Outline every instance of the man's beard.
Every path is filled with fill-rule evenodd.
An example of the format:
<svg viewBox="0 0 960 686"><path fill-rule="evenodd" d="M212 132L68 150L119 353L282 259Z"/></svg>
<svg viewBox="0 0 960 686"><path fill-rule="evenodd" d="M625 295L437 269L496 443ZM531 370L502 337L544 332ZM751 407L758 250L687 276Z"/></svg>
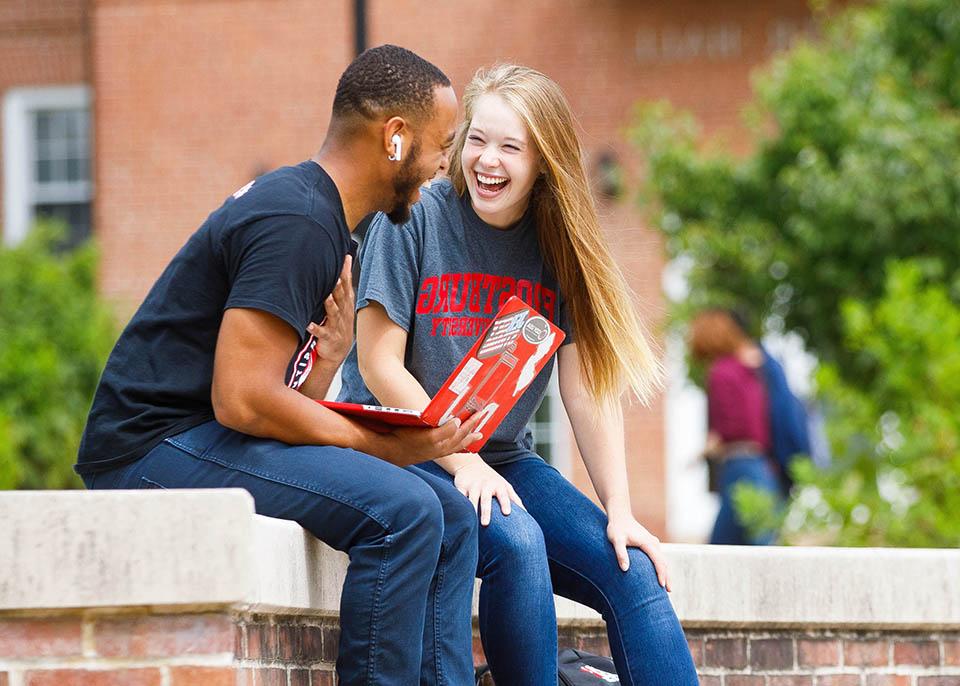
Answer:
<svg viewBox="0 0 960 686"><path fill-rule="evenodd" d="M409 155L403 160L401 167L393 181L394 197L393 206L387 214L387 218L394 224L402 224L408 222L411 216L411 198L422 182L417 165L419 154L419 148L418 141L414 141L411 147Z"/></svg>

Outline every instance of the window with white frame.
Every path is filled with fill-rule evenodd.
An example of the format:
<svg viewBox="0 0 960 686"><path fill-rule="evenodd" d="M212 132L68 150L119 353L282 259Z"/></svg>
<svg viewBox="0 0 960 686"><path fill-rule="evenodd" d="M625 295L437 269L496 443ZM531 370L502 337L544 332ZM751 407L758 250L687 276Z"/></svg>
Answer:
<svg viewBox="0 0 960 686"><path fill-rule="evenodd" d="M534 441L534 451L550 464L565 474L569 473L569 450L570 430L559 392L557 369L555 365L544 397L530 424Z"/></svg>
<svg viewBox="0 0 960 686"><path fill-rule="evenodd" d="M50 218L63 221L69 229L67 243L77 243L90 235L93 186L91 177L90 102L90 88L82 86L19 88L8 91L4 99L3 126L4 174L4 209L3 232L5 243L15 244L25 236L34 222L41 218Z"/></svg>

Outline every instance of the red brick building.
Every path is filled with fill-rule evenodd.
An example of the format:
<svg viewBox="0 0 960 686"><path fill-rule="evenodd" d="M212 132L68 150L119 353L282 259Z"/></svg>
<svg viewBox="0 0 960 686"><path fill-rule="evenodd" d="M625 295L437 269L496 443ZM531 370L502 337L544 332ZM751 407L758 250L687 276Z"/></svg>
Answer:
<svg viewBox="0 0 960 686"><path fill-rule="evenodd" d="M337 78L355 53L355 15L364 7L367 45L390 42L409 47L444 68L459 92L479 66L514 60L541 69L562 85L582 125L582 141L595 174L600 158L612 154L627 170L633 165L622 134L637 100L667 99L698 116L708 134L724 132L736 148L750 142L738 115L750 94L749 73L811 24L806 0L711 0L619 0L443 1L251 0L6 0L0 4L0 94L3 98L3 223L6 241L18 240L38 213L60 214L82 228L88 216L102 251L101 286L123 317L128 316L174 252L223 198L259 172L310 157L323 140ZM664 410L659 404L628 410L628 448L634 505L640 519L662 536L667 530ZM665 309L661 293L662 251L658 237L645 228L629 197L603 203L605 229L650 321L655 324ZM577 485L590 489L580 462L557 455ZM564 430L556 432L558 452L567 442Z"/></svg>

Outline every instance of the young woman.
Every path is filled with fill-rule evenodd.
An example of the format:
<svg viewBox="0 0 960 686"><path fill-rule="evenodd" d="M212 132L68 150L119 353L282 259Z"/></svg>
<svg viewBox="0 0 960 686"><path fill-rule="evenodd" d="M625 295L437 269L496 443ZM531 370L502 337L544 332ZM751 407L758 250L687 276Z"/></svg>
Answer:
<svg viewBox="0 0 960 686"><path fill-rule="evenodd" d="M772 442L769 407L764 368L765 358L764 351L744 330L729 312L710 308L698 314L691 323L689 343L692 356L707 367L708 435L704 457L715 464L717 487L722 501L710 539L710 543L731 545L772 544L776 538L774 532L750 533L737 516L733 496L737 484L750 484L767 492L777 501L783 500L776 464L771 456Z"/></svg>
<svg viewBox="0 0 960 686"><path fill-rule="evenodd" d="M541 686L557 684L557 633L553 592L597 609L606 620L610 645L622 683L664 686L697 684L697 677L684 636L668 598L669 582L658 539L636 520L630 508L620 396L627 389L646 400L656 386L658 365L630 301L628 287L604 243L586 177L571 112L557 84L530 68L506 65L477 73L464 93L465 121L454 140L449 177L425 189L409 223L394 227L381 215L371 225L361 256L357 344L345 365L340 399L422 409L510 294L523 298L569 334L557 357L560 393L588 471L603 506L602 511L532 451L533 443L527 424L543 396L554 360L534 381L479 454L455 454L410 469L442 478L472 502L479 515L480 636L496 683ZM438 630L450 608L433 607Z"/></svg>

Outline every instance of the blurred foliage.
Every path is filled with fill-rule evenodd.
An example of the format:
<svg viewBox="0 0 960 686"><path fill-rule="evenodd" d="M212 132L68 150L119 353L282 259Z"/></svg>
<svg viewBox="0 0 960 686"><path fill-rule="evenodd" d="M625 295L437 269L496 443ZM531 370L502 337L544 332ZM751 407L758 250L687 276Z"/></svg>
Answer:
<svg viewBox="0 0 960 686"><path fill-rule="evenodd" d="M630 134L649 167L643 200L666 238L667 251L685 271L690 295L674 309L673 318L681 322L705 306L735 307L771 332L795 332L823 363L816 381L826 410L835 464L828 470L816 470L808 460L795 464L796 487L788 507L778 512L756 492L741 488L736 497L741 514L756 530L779 519L785 541L853 545L955 546L960 544L960 421L954 414L960 400L960 144L960 5L955 0L880 0L831 17L820 15L820 36L778 56L755 80L756 97L746 115L757 138L751 154L741 158L704 145L695 120L663 103L641 106Z"/></svg>
<svg viewBox="0 0 960 686"><path fill-rule="evenodd" d="M802 43L779 57L756 79L757 97L749 113L751 130L759 132L754 154L742 159L702 148L700 133L692 118L662 103L641 107L631 133L649 166L648 201L655 201L656 223L666 236L668 253L687 267L690 297L675 315L680 317L708 305L735 306L772 329L795 331L822 360L836 362L845 378L858 379L871 372L865 359L845 348L838 300L845 296L872 303L881 295L887 258L928 257L927 267L954 281L960 267L960 6L953 0L889 0L853 10L823 24L821 41Z"/></svg>
<svg viewBox="0 0 960 686"><path fill-rule="evenodd" d="M829 470L819 472L807 460L797 464L795 494L783 519L782 534L786 543L960 547L960 413L960 310L946 285L926 277L923 265L912 261L889 265L885 294L874 307L848 298L841 307L847 347L871 360L881 372L866 386L846 382L835 365L823 365L818 372L818 383L834 407L829 432L836 460ZM745 488L736 501L749 526L769 527L773 510Z"/></svg>
<svg viewBox="0 0 960 686"><path fill-rule="evenodd" d="M89 244L68 252L58 249L64 232L58 225L39 224L22 243L14 247L0 247L0 489L23 488L69 488L81 485L72 468L88 411L102 369L115 337L115 329L107 309L95 293L96 252Z"/></svg>

